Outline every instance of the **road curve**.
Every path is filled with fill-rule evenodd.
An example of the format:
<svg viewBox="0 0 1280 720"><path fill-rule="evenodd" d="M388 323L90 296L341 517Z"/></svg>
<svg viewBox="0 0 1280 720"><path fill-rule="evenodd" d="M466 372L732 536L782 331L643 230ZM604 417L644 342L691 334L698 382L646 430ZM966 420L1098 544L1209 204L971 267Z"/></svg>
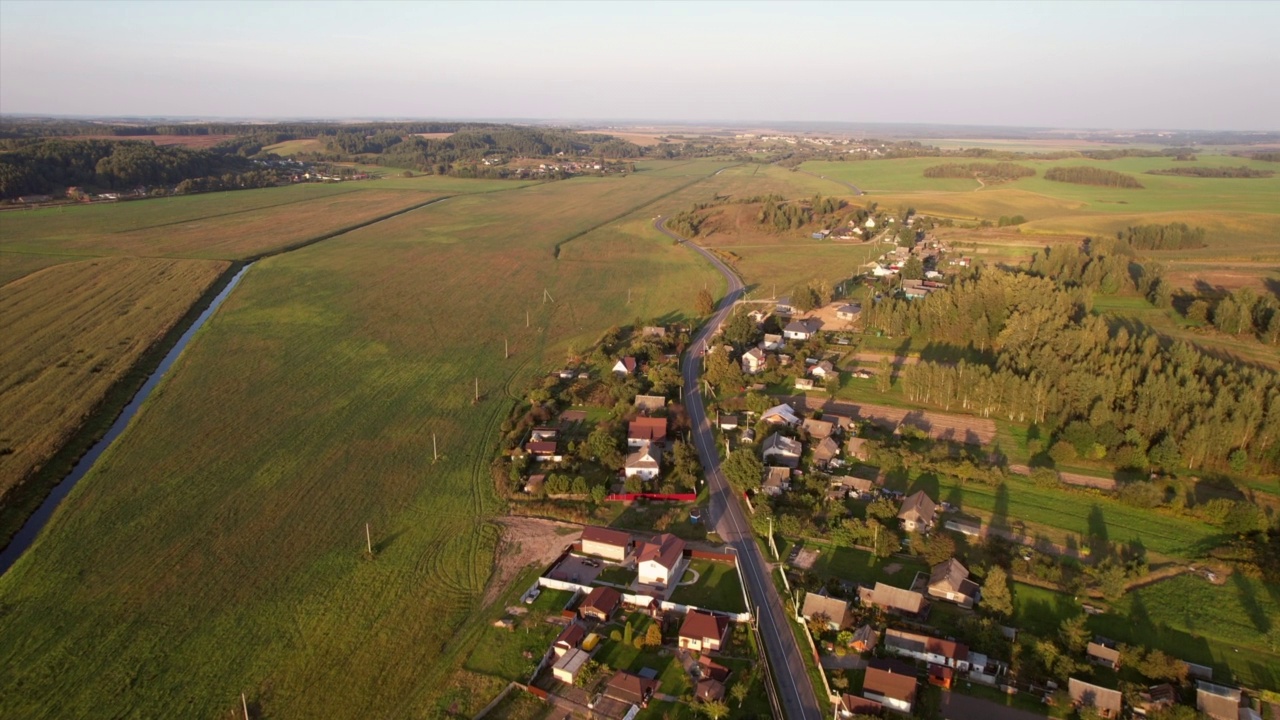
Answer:
<svg viewBox="0 0 1280 720"><path fill-rule="evenodd" d="M712 253L665 228L663 216L658 216L653 223L654 228L676 241L685 244L706 258L726 279L728 288L715 313L691 343L682 361L682 375L684 383L684 403L693 429L692 435L710 490L709 524L737 555L760 628L771 668L776 676L781 704L788 720L825 720L805 665L799 645L789 627L785 608L770 576L770 570L752 536L751 527L743 509L723 475L699 385L702 355L712 334L720 327L743 292L744 285L734 272Z"/></svg>

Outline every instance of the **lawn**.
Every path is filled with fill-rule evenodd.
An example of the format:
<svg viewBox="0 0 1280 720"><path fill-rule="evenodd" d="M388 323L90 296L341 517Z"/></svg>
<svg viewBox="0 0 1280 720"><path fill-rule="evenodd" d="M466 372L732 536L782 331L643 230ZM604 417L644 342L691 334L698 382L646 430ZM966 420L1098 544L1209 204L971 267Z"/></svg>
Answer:
<svg viewBox="0 0 1280 720"><path fill-rule="evenodd" d="M637 578L637 571L620 566L610 565L605 567L597 577L596 580L600 582L613 584L626 587Z"/></svg>
<svg viewBox="0 0 1280 720"><path fill-rule="evenodd" d="M600 649L593 655L593 659L615 670L625 670L636 674L645 668L655 669L662 684L659 692L679 697L685 692L691 690L691 684L688 676L672 650L668 648L649 648L640 650L631 645L606 639L602 641ZM637 625L634 629L635 637L643 637L647 625Z"/></svg>
<svg viewBox="0 0 1280 720"><path fill-rule="evenodd" d="M691 182L687 177L629 177L575 180L454 198L256 264L97 467L73 490L29 553L0 579L0 664L13 670L0 677L6 714L31 718L134 714L150 716L217 715L244 691L269 715L344 717L431 715L449 677L487 630L478 614L499 531L486 520L503 511L487 470L498 428L514 397L531 379L560 364L570 342L582 347L608 328L636 317L684 318L703 283L720 288L718 275L685 248L673 245L649 228L649 202ZM625 285L637 277L645 289L628 306ZM365 523L371 529L376 559L364 559ZM430 437L434 433L442 456L433 464ZM509 339L513 357L503 360L503 338ZM532 311L535 326L525 329L525 309ZM559 261L552 250L568 239Z"/></svg>
<svg viewBox="0 0 1280 720"><path fill-rule="evenodd" d="M692 559L683 581L691 580L690 570L698 573L700 579L693 585L680 585L671 596L672 602L699 607L704 609L728 612L745 612L742 584L735 567L729 563L698 559Z"/></svg>
<svg viewBox="0 0 1280 720"><path fill-rule="evenodd" d="M0 324L14 341L0 357L0 417L5 418L0 443L8 452L0 453L0 536L7 539L26 515L21 511L30 503L5 498L16 485L34 477L61 450L122 378L130 377L129 388L136 388L146 377L134 366L185 317L189 309L228 268L228 262L131 258L104 258L74 261L45 268L0 287ZM74 458L66 458L48 469L56 476L32 486L45 488L67 471Z"/></svg>
<svg viewBox="0 0 1280 720"><path fill-rule="evenodd" d="M804 542L805 549L819 549L820 553L813 567L813 572L823 577L833 577L843 580L869 584L880 582L899 587L909 587L917 572L928 572L929 568L922 561L897 557L885 559L876 557L873 553L861 549ZM899 569L891 573L885 570L890 565L899 565Z"/></svg>

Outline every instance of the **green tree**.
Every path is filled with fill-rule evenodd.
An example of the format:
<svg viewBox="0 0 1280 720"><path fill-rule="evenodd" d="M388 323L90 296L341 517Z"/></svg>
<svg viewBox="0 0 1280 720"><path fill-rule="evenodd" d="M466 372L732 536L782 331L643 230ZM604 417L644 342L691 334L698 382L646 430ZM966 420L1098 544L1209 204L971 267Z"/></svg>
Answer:
<svg viewBox="0 0 1280 720"><path fill-rule="evenodd" d="M603 466L612 470L617 470L622 467L624 460L618 446L618 441L614 436L612 429L605 423L601 423L594 428L587 439L587 447L592 457L596 458Z"/></svg>
<svg viewBox="0 0 1280 720"><path fill-rule="evenodd" d="M1000 565L993 565L989 570L982 586L981 606L988 612L1003 618L1011 616L1013 612L1013 602L1006 571Z"/></svg>
<svg viewBox="0 0 1280 720"><path fill-rule="evenodd" d="M760 460L750 449L740 448L731 453L720 466L725 477L734 488L740 491L755 491L759 489L763 476L764 469Z"/></svg>
<svg viewBox="0 0 1280 720"><path fill-rule="evenodd" d="M729 695L736 703L740 710L750 692L750 688L746 678L735 683L729 690Z"/></svg>
<svg viewBox="0 0 1280 720"><path fill-rule="evenodd" d="M954 556L956 551L956 543L948 533L935 532L927 538L921 553L928 564L932 566L946 561Z"/></svg>
<svg viewBox="0 0 1280 720"><path fill-rule="evenodd" d="M719 701L705 701L698 705L699 712L711 720L720 720L728 716L730 709L726 703Z"/></svg>
<svg viewBox="0 0 1280 720"><path fill-rule="evenodd" d="M662 634L658 622L652 622L647 628L645 636L645 645L651 647L657 647L662 645Z"/></svg>
<svg viewBox="0 0 1280 720"><path fill-rule="evenodd" d="M888 392L891 386L892 378L892 365L888 357L883 357L879 360L876 376L876 385L877 391L883 394Z"/></svg>
<svg viewBox="0 0 1280 720"><path fill-rule="evenodd" d="M714 298L705 287L698 292L695 301L695 308L699 315L707 316L713 313L715 308Z"/></svg>
<svg viewBox="0 0 1280 720"><path fill-rule="evenodd" d="M724 338L729 342L740 348L753 343L758 331L756 323L744 312L738 312L733 314L724 327Z"/></svg>
<svg viewBox="0 0 1280 720"><path fill-rule="evenodd" d="M912 255L904 264L900 272L902 279L910 279L919 280L924 278L924 267L919 257Z"/></svg>
<svg viewBox="0 0 1280 720"><path fill-rule="evenodd" d="M1059 636L1064 646L1071 652L1078 654L1085 652L1088 643L1093 637L1087 626L1087 615L1079 614L1063 620L1059 627Z"/></svg>

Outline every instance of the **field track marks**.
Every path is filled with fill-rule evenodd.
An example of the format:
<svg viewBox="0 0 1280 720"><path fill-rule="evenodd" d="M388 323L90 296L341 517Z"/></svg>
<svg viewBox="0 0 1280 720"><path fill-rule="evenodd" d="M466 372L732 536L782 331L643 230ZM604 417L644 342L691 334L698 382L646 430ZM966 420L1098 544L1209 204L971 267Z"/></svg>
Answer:
<svg viewBox="0 0 1280 720"><path fill-rule="evenodd" d="M699 176L688 182L678 186L666 192L648 199L633 207L625 210L613 217L604 220L597 224L575 233L557 242L553 249L553 255L558 261L562 246L578 238L586 235L600 228L623 219L663 199L712 177L718 172L727 168L736 166L736 163L722 167L709 175Z"/></svg>
<svg viewBox="0 0 1280 720"><path fill-rule="evenodd" d="M111 232L116 235L132 233L144 230L180 225L205 220L215 219L287 206L300 203L311 202L340 196L352 192L358 192L359 189L315 197L303 198L262 206L200 216L150 225L145 225Z"/></svg>

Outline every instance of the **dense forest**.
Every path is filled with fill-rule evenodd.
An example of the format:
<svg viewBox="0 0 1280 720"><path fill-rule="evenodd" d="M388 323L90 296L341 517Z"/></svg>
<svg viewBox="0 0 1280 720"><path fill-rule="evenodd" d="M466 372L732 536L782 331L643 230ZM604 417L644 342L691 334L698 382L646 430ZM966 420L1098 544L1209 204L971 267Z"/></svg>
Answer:
<svg viewBox="0 0 1280 720"><path fill-rule="evenodd" d="M1059 182L1122 188L1131 188L1140 189L1144 186L1130 175L1110 170L1086 166L1070 166L1068 167L1054 167L1047 170L1044 175L1044 179Z"/></svg>
<svg viewBox="0 0 1280 720"><path fill-rule="evenodd" d="M220 182L239 185L252 183L254 187L274 182L272 175L240 156L172 146L158 146L150 142L130 141L44 139L40 140L8 140L0 142L0 197L10 198L29 193L60 194L69 186L88 186L120 190L155 184L171 185L193 178L218 178Z"/></svg>
<svg viewBox="0 0 1280 720"><path fill-rule="evenodd" d="M1261 161L1274 162L1280 162L1280 152L1268 152L1264 153L1257 153L1252 156L1253 159Z"/></svg>
<svg viewBox="0 0 1280 720"><path fill-rule="evenodd" d="M1104 255L1101 248L1085 249L1059 262L1060 278L980 268L948 290L914 301L863 299L867 327L897 335L908 334L955 346L973 345L988 361L951 365L926 362L903 369L903 390L912 402L1035 424L1041 436L1062 439L1069 428L1082 435L1078 421L1092 429L1092 441L1074 443L1077 454L1133 468L1222 467L1228 463L1255 462L1271 470L1280 468L1280 376L1270 370L1219 361L1182 342L1168 344L1144 329L1131 330L1089 312L1091 287L1061 282L1082 277L1103 286L1130 262L1125 254ZM1053 254L1072 255L1060 250L1040 256L1042 270ZM1277 312L1273 301L1268 322L1276 322Z"/></svg>
<svg viewBox="0 0 1280 720"><path fill-rule="evenodd" d="M1206 231L1200 227L1191 227L1184 223L1179 222L1165 225L1150 224L1130 227L1118 233L1118 238L1136 249L1155 250L1188 249L1205 247Z"/></svg>
<svg viewBox="0 0 1280 720"><path fill-rule="evenodd" d="M1275 171L1254 169L1246 166L1232 167L1224 167L1183 166L1163 169L1146 170L1146 174L1157 175L1184 176L1206 178L1269 178L1275 175Z"/></svg>
<svg viewBox="0 0 1280 720"><path fill-rule="evenodd" d="M1026 177L1033 177L1037 172L1032 168L1007 162L987 163L976 162L964 164L949 163L927 168L922 172L925 178L971 178L978 176L987 179L992 182L1004 182Z"/></svg>
<svg viewBox="0 0 1280 720"><path fill-rule="evenodd" d="M408 168L445 175L457 164L478 163L488 156L546 157L559 155L611 159L635 158L641 156L641 148L632 143L605 135L585 134L564 130L505 127L483 130L463 130L441 139L411 137L399 142L392 142L383 134L364 139L369 145L360 146L357 138L349 138L345 135L336 136L328 143L331 149L337 148L346 152L381 152L374 160L379 165ZM385 145L379 151L372 148ZM364 148L354 150L349 147Z"/></svg>

